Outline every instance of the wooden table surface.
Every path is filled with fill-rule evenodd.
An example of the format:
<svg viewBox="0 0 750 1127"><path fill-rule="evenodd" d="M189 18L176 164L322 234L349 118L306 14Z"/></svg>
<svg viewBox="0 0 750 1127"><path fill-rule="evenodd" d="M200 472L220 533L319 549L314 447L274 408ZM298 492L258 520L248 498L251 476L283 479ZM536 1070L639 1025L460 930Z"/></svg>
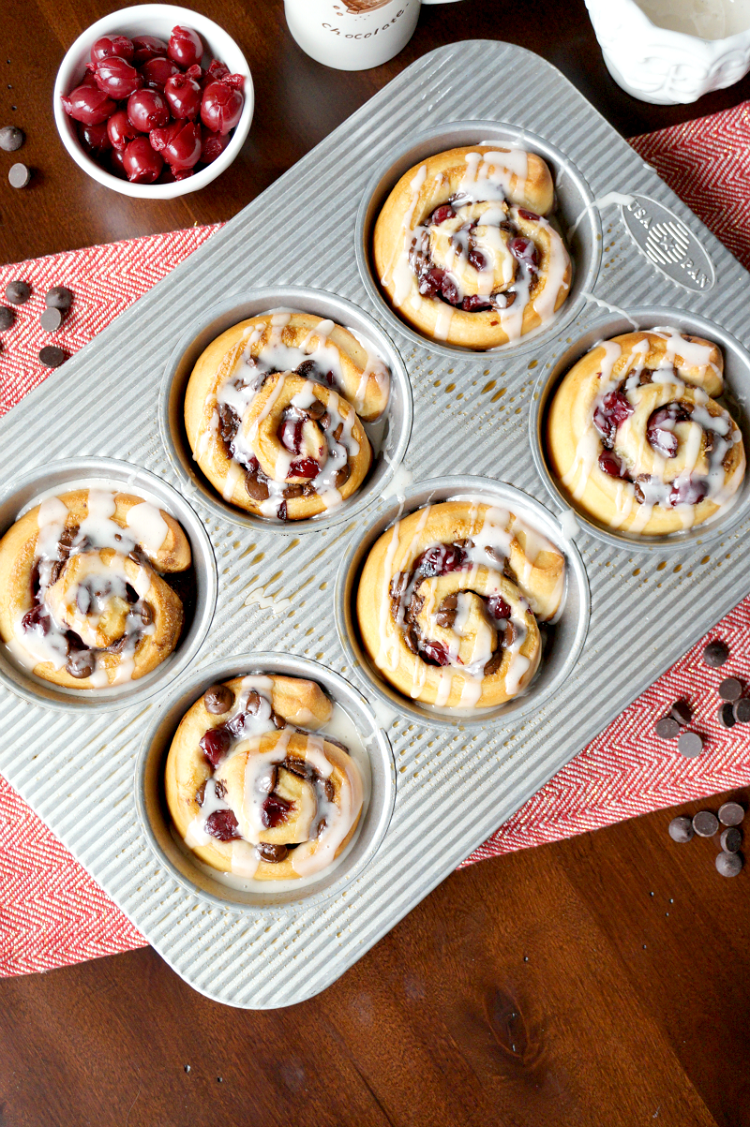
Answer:
<svg viewBox="0 0 750 1127"><path fill-rule="evenodd" d="M297 1007L264 1013L232 1011L194 993L149 949L0 983L0 1127L138 1127L351 1127L635 1127L640 1124L750 1126L750 872L725 881L714 870L715 842L698 840L683 848L671 844L665 829L675 811L664 811L577 838L481 863L453 875L327 992ZM506 39L536 51L558 66L626 137L728 107L750 97L750 79L688 107L653 107L627 97L608 77L583 2L473 0L423 9L416 35L398 59L376 70L355 74L328 70L303 55L286 31L281 0L204 0L200 8L236 37L252 66L257 103L251 136L233 167L205 191L170 202L133 201L97 186L69 160L56 135L49 106L54 75L65 48L93 20L120 5L102 0L34 0L5 13L0 125L17 122L29 136L21 157L36 170L31 188L17 193L0 180L0 258L11 261L100 242L229 218L413 60L438 45L473 37ZM718 808L718 798L685 809Z"/></svg>

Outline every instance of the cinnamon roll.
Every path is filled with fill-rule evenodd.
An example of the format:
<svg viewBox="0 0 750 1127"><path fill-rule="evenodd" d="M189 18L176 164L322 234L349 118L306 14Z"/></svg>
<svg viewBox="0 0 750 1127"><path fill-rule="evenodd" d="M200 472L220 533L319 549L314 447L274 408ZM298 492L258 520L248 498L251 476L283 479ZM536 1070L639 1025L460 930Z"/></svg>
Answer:
<svg viewBox="0 0 750 1127"><path fill-rule="evenodd" d="M182 528L172 516L137 496L98 489L80 489L48 498L20 517L0 541L0 635L15 659L45 681L72 689L99 689L141 678L162 663L176 648L184 623L183 599L162 575L184 579L191 565L191 548Z"/></svg>
<svg viewBox="0 0 750 1127"><path fill-rule="evenodd" d="M715 517L731 503L744 477L746 462L742 433L728 411L715 400L724 389L722 353L714 343L669 328L623 334L596 346L568 372L553 395L547 421L547 446L552 472L577 506L606 526L642 535L663 535L684 530Z"/></svg>
<svg viewBox="0 0 750 1127"><path fill-rule="evenodd" d="M533 677L541 659L541 639L538 623L552 619L560 607L565 585L565 558L549 541L510 511L480 502L448 501L413 512L384 532L368 554L357 591L357 612L360 630L367 653L382 675L405 696L437 707L470 709L498 706L524 691Z"/></svg>
<svg viewBox="0 0 750 1127"><path fill-rule="evenodd" d="M307 313L269 313L246 320L221 334L200 356L189 379L185 402L185 420L188 439L198 465L225 500L246 511L277 520L303 520L335 508L357 491L370 469L373 453L363 422L375 421L386 408L389 396L389 372L384 363L341 326Z"/></svg>
<svg viewBox="0 0 750 1127"><path fill-rule="evenodd" d="M222 873L260 881L295 880L322 872L346 848L357 827L363 803L363 785L359 769L345 746L322 730L330 721L335 707L315 682L288 676L252 675L211 686L183 717L168 753L165 776L167 802L176 831L201 862Z"/></svg>
<svg viewBox="0 0 750 1127"><path fill-rule="evenodd" d="M571 280L571 263L564 241L550 218L554 205L554 188L548 165L534 153L499 146L480 145L442 152L409 169L395 185L376 221L373 248L376 271L392 306L408 323L429 338L482 351L509 343L548 322L567 298Z"/></svg>

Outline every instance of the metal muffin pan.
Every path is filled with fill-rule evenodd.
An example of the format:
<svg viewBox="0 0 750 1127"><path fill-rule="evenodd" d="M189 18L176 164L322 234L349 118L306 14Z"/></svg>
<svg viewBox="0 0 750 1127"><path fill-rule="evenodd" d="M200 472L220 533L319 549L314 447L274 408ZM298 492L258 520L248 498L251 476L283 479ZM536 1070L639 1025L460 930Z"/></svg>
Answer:
<svg viewBox="0 0 750 1127"><path fill-rule="evenodd" d="M75 458L30 470L11 481L0 496L0 537L4 534L22 513L32 507L42 496L83 487L108 488L140 496L164 509L180 523L190 542L196 582L196 600L195 607L175 651L150 674L126 684L94 691L69 689L46 681L25 669L10 656L4 646L0 646L0 682L27 701L61 709L109 712L146 701L176 679L194 660L207 634L215 611L218 581L215 558L210 540L201 521L182 495L164 480L137 466L106 458Z"/></svg>
<svg viewBox="0 0 750 1127"><path fill-rule="evenodd" d="M186 890L216 907L232 906L238 910L287 913L300 908L315 909L350 886L357 879L380 847L392 816L396 792L395 767L390 743L363 695L344 678L316 662L283 654L258 652L222 659L183 680L164 695L150 720L136 764L134 784L137 805L143 828L159 861ZM369 762L369 779L365 779L365 803L353 843L336 867L295 891L274 892L273 882L266 882L258 892L237 890L212 877L207 867L194 863L175 841L165 800L163 781L166 759L175 731L185 713L211 684L252 673L278 674L316 680L332 701L346 712L361 736Z"/></svg>
<svg viewBox="0 0 750 1127"><path fill-rule="evenodd" d="M163 441L184 489L196 489L202 501L216 516L265 531L287 534L292 526L296 533L304 534L351 519L386 490L405 455L412 429L413 407L411 384L402 359L391 340L367 313L337 295L309 288L286 286L270 286L228 296L221 304L211 309L182 336L170 356L164 372L159 419ZM184 396L191 373L200 355L217 336L243 320L278 309L307 312L335 321L371 344L389 367L391 374L391 393L387 410L375 423L363 425L373 446L374 460L366 479L356 492L336 508L309 519L287 523L246 512L225 501L198 468L187 440L184 418Z"/></svg>
<svg viewBox="0 0 750 1127"><path fill-rule="evenodd" d="M750 355L735 337L717 324L688 312L663 309L652 307L625 310L620 314L602 314L585 334L563 349L552 361L551 369L540 376L534 392L529 418L529 439L536 467L546 486L553 501L558 507L574 509L577 519L585 523L592 535L615 547L626 547L632 551L673 552L684 551L687 545L705 545L725 536L747 518L750 510L750 471L746 475L732 503L712 520L688 530L664 536L640 536L624 531L613 530L588 513L562 488L548 465L545 440L547 414L554 393L565 374L600 341L625 333L668 326L703 337L719 346L724 359L725 391L720 398L742 431L746 451L750 456L750 416L746 413L750 402Z"/></svg>
<svg viewBox="0 0 750 1127"><path fill-rule="evenodd" d="M291 524L282 536L256 523L243 526L211 507L171 460L158 429L164 406L160 379L178 343L202 324L202 310L254 287L308 286L342 295L377 324L386 324L410 376L416 408L406 460L386 489L395 497L419 492L419 481L453 473L508 483L552 512L575 538L591 592L591 620L581 656L555 694L526 714L490 728L438 727L406 718L368 686L363 693L394 748L398 794L386 838L359 878L318 908L302 907L283 912L215 904L188 890L153 849L138 816L133 785L135 758L157 716L153 705L134 704L123 711L52 710L0 686L5 726L0 769L177 972L199 991L229 1005L262 1009L300 1002L333 982L750 589L743 547L750 520L659 552L602 540L554 499L534 460L528 427L535 396L567 349L580 353L607 317L642 308L645 296L659 311L717 325L747 349L749 278L741 266L557 70L536 56L509 44L473 40L441 48L414 63L0 421L6 474L41 473L51 459L113 456L146 468L181 490L205 527L218 563L219 595L211 630L185 676L186 692L212 663L256 650L309 658L353 681L360 676L341 644L334 614L334 583L343 558L394 504L387 496L348 520L304 536ZM364 285L357 266L357 213L375 168L387 169L418 132L428 132L437 146L452 144L452 123L469 118L507 122L556 147L585 178L602 221L602 256L590 301L548 341L488 354L444 353L394 324ZM639 249L629 230L656 200L691 243L708 253L713 269L694 280L695 268ZM56 420L37 440L43 419Z"/></svg>
<svg viewBox="0 0 750 1127"><path fill-rule="evenodd" d="M429 347L430 351L447 359L467 359L473 356L479 364L492 353L516 355L541 348L556 337L582 310L599 271L601 255L601 225L589 186L578 168L556 145L527 129L505 122L479 120L453 122L429 129L409 139L408 147L398 152L394 151L377 169L365 188L356 221L356 255L361 277L368 295L394 332L399 331L414 344ZM448 150L487 142L522 147L539 155L548 163L555 185L555 219L559 224L569 249L573 266L573 276L568 298L549 323L513 342L486 353L428 339L413 328L393 309L379 283L372 257L372 242L376 220L391 190L406 171L433 155Z"/></svg>
<svg viewBox="0 0 750 1127"><path fill-rule="evenodd" d="M579 552L547 509L530 497L504 483L466 476L438 478L420 482L417 488L378 516L377 521L359 538L354 539L342 563L337 580L335 596L337 623L342 647L363 685L409 721L438 728L455 730L457 720L445 711L438 711L405 697L389 684L370 659L362 642L357 620L356 603L361 572L371 548L384 531L404 516L430 505L450 500L478 500L508 509L546 536L566 557L566 586L562 612L556 622L542 627L543 655L539 670L526 691L497 708L480 710L475 716L460 715L459 723L468 732L514 723L538 708L556 693L575 667L584 644L590 616L588 581Z"/></svg>

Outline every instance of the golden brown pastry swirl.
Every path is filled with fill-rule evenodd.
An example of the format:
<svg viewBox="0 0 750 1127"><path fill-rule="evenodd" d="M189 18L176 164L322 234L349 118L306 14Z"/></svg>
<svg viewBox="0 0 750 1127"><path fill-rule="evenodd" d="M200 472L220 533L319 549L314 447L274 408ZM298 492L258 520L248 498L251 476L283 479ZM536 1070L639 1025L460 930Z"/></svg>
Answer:
<svg viewBox="0 0 750 1127"><path fill-rule="evenodd" d="M662 535L684 530L712 518L732 501L744 477L746 462L741 432L728 411L715 400L723 391L723 358L716 344L670 329L624 334L596 346L567 373L553 396L547 420L547 444L552 470L573 501L604 525L641 535Z"/></svg>
<svg viewBox="0 0 750 1127"><path fill-rule="evenodd" d="M0 628L3 640L17 660L45 680L71 689L97 689L138 679L157 667L175 649L182 630L184 615L182 600L161 574L186 573L191 563L191 549L181 526L168 514L138 496L84 488L47 499L22 516L0 540Z"/></svg>
<svg viewBox="0 0 750 1127"><path fill-rule="evenodd" d="M357 615L366 650L379 671L405 696L437 707L472 709L498 706L522 692L535 674L541 657L541 640L537 623L554 617L564 593L564 559L551 543L509 511L480 502L449 501L416 511L392 526L375 543L364 564L357 595Z"/></svg>
<svg viewBox="0 0 750 1127"><path fill-rule="evenodd" d="M345 747L320 730L332 716L332 704L315 682L293 677L258 674L211 686L183 717L168 754L165 779L167 801L175 827L187 845L203 863L220 872L261 881L295 880L321 872L339 856L354 834L362 809L363 789L358 768Z"/></svg>
<svg viewBox="0 0 750 1127"><path fill-rule="evenodd" d="M554 191L549 169L540 157L522 150L480 145L439 153L407 171L393 189L376 221L373 245L376 270L392 306L409 323L430 338L475 349L488 349L514 341L550 320L568 295L571 278L570 258L562 238L548 218L554 206Z"/></svg>
<svg viewBox="0 0 750 1127"><path fill-rule="evenodd" d="M304 313L259 315L222 333L201 355L191 375L186 393L185 418L188 437L196 461L224 499L245 510L274 520L301 520L334 508L355 493L365 479L372 461L372 448L362 422L377 419L388 405L389 373L382 361L367 351L351 333L329 321Z"/></svg>

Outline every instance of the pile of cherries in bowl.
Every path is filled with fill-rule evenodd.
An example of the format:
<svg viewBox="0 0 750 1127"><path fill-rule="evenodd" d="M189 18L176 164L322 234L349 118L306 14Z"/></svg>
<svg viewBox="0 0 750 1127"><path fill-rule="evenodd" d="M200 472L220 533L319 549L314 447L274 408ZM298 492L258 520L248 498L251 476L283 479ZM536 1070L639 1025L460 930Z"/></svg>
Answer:
<svg viewBox="0 0 750 1127"><path fill-rule="evenodd" d="M102 167L134 183L167 183L191 176L197 169L213 162L226 148L244 107L244 75L232 74L221 61L213 59L206 70L200 65L205 51L200 36L191 28L175 26L168 42L151 35L136 36L106 35L94 42L82 83L61 98L66 113L78 123L78 134L84 148Z"/></svg>

